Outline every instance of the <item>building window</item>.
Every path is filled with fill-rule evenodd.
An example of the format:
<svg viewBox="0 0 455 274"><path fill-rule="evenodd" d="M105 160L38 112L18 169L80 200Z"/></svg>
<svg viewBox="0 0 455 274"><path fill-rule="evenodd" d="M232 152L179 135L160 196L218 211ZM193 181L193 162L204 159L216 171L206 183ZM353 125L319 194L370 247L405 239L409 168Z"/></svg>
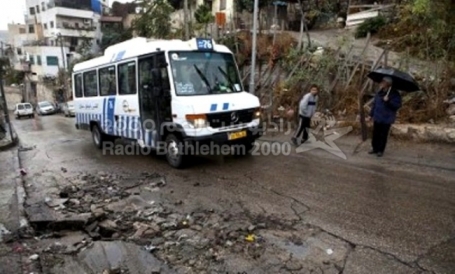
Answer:
<svg viewBox="0 0 455 274"><path fill-rule="evenodd" d="M29 33L34 33L35 32L34 27L34 25L29 25L28 28Z"/></svg>
<svg viewBox="0 0 455 274"><path fill-rule="evenodd" d="M43 24L45 30L46 29L48 28L46 23Z"/></svg>
<svg viewBox="0 0 455 274"><path fill-rule="evenodd" d="M136 66L135 61L127 63L118 66L118 73L119 77L118 81L119 89L119 94L121 95L125 95L136 94Z"/></svg>
<svg viewBox="0 0 455 274"><path fill-rule="evenodd" d="M36 13L40 13L40 8L38 4L36 7Z"/></svg>
<svg viewBox="0 0 455 274"><path fill-rule="evenodd" d="M38 55L37 58L37 65L41 66L42 64L41 56Z"/></svg>
<svg viewBox="0 0 455 274"><path fill-rule="evenodd" d="M35 13L35 8L34 7L30 7L29 10L30 15L34 15Z"/></svg>
<svg viewBox="0 0 455 274"><path fill-rule="evenodd" d="M116 95L117 91L115 66L99 69L99 76L100 92L100 96L105 96Z"/></svg>
<svg viewBox="0 0 455 274"><path fill-rule="evenodd" d="M46 64L49 66L59 66L59 62L58 57L54 56L47 56L46 59Z"/></svg>
<svg viewBox="0 0 455 274"><path fill-rule="evenodd" d="M54 22L52 20L50 23L50 28L54 28Z"/></svg>
<svg viewBox="0 0 455 274"><path fill-rule="evenodd" d="M76 75L75 76L74 84L75 96L77 98L79 98L83 96L82 85L82 74L78 74Z"/></svg>
<svg viewBox="0 0 455 274"><path fill-rule="evenodd" d="M98 86L97 76L97 72L98 71L94 70L92 71L83 73L83 83L84 97L93 97L98 95L98 91L97 84Z"/></svg>
<svg viewBox="0 0 455 274"><path fill-rule="evenodd" d="M20 28L19 31L20 34L26 34L26 28Z"/></svg>
<svg viewBox="0 0 455 274"><path fill-rule="evenodd" d="M47 10L45 8L45 2L42 2L41 5L41 10L43 11Z"/></svg>
<svg viewBox="0 0 455 274"><path fill-rule="evenodd" d="M34 65L35 63L34 56L33 55L29 55L30 65Z"/></svg>
<svg viewBox="0 0 455 274"><path fill-rule="evenodd" d="M22 49L21 48L17 48L17 53L18 55L22 55Z"/></svg>
<svg viewBox="0 0 455 274"><path fill-rule="evenodd" d="M220 0L220 11L226 10L227 6L226 8L226 0Z"/></svg>

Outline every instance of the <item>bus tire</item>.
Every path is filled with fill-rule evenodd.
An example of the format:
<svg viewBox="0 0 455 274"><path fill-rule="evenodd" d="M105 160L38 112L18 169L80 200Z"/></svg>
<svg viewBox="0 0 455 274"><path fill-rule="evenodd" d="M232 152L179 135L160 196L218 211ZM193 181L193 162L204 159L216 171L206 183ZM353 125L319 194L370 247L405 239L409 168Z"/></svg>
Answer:
<svg viewBox="0 0 455 274"><path fill-rule="evenodd" d="M165 142L166 146L165 150L166 159L171 166L177 169L181 169L185 167L187 163L187 158L188 156L183 153L185 151L182 151L183 147L183 143L178 137L173 134L168 134L166 137Z"/></svg>
<svg viewBox="0 0 455 274"><path fill-rule="evenodd" d="M94 124L91 131L92 133L92 137L94 144L98 149L102 149L103 144L106 140L106 136L102 133L98 126L99 125Z"/></svg>

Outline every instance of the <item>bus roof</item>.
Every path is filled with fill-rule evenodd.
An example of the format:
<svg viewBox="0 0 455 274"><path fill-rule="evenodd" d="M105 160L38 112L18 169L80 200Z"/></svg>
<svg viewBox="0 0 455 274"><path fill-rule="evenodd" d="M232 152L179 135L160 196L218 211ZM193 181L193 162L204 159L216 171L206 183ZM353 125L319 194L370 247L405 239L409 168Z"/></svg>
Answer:
<svg viewBox="0 0 455 274"><path fill-rule="evenodd" d="M166 51L193 51L198 50L197 41L196 37L188 41L178 40L159 40L149 39L142 37L137 37L111 46L106 49L103 56L95 58L79 63L74 66L73 73L110 64L119 61L163 50ZM212 41L214 52L232 53L226 46L217 44L212 39L203 39Z"/></svg>

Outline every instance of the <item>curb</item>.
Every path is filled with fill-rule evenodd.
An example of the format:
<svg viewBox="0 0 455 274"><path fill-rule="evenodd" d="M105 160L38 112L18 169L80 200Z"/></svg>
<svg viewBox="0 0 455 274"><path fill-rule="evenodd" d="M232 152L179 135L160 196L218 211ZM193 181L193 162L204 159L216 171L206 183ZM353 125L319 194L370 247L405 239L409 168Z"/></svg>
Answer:
<svg viewBox="0 0 455 274"><path fill-rule="evenodd" d="M5 145L1 146L0 147L0 151L5 151L15 147L18 145L19 141L18 137L16 136L13 141L12 141Z"/></svg>
<svg viewBox="0 0 455 274"><path fill-rule="evenodd" d="M15 155L15 168L17 172L16 181L16 197L18 205L19 223L19 230L26 228L29 226L28 221L25 214L24 206L26 195L25 186L24 188L25 182L20 172L22 168L21 160L19 155L20 151L18 148L17 151Z"/></svg>
<svg viewBox="0 0 455 274"><path fill-rule="evenodd" d="M15 192L17 204L18 215L17 219L18 219L19 228L18 230L20 236L24 229L25 231L29 227L28 218L27 220L24 207L26 195L25 186L25 181L20 171L22 169L22 165L20 157L20 149L18 148L15 153L14 158L14 169L16 173L15 179L15 183L16 187ZM19 145L20 141L19 137L15 131L15 135L14 146Z"/></svg>

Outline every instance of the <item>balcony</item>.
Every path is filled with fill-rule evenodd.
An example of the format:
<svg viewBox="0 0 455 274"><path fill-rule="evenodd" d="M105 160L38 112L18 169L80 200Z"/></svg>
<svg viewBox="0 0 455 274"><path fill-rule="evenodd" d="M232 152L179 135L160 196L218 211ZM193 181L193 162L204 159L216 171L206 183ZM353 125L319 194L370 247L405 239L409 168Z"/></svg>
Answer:
<svg viewBox="0 0 455 274"><path fill-rule="evenodd" d="M89 0L62 0L50 0L48 4L47 5L47 9L50 9L55 7L59 7L71 9L87 10L90 11L92 10L91 1Z"/></svg>
<svg viewBox="0 0 455 274"><path fill-rule="evenodd" d="M46 39L41 39L43 40L28 40L23 42L23 46L26 47L59 47L61 46L60 41L50 41ZM64 41L63 43L63 47L73 48L76 47L69 42Z"/></svg>
<svg viewBox="0 0 455 274"><path fill-rule="evenodd" d="M80 26L76 26L68 24L69 23L57 23L55 31L55 33L59 33L64 37L80 37L95 38L96 36L96 27L90 26L91 25Z"/></svg>

